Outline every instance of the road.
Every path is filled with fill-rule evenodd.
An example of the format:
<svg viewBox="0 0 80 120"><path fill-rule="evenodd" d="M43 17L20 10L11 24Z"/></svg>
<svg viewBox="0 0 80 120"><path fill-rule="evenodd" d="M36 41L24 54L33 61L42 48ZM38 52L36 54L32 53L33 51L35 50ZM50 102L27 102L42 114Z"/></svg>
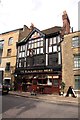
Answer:
<svg viewBox="0 0 80 120"><path fill-rule="evenodd" d="M51 103L39 100L37 100L29 98L12 95L13 96L9 95L4 95L2 99L2 117L5 118L78 118L78 107L73 105L72 107L72 105L68 105L62 104L63 105Z"/></svg>

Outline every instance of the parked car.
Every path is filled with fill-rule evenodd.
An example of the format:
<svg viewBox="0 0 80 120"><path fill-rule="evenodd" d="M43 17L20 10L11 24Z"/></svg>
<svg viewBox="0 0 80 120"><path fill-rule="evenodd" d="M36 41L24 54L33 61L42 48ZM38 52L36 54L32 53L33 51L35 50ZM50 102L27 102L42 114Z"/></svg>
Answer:
<svg viewBox="0 0 80 120"><path fill-rule="evenodd" d="M8 94L9 90L8 86L6 85L2 85L2 95L7 94Z"/></svg>

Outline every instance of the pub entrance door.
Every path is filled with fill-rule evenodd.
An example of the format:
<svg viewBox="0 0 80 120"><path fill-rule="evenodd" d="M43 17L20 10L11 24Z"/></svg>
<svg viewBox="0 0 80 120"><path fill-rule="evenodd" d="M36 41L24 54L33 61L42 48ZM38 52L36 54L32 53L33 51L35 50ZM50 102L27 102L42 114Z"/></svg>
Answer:
<svg viewBox="0 0 80 120"><path fill-rule="evenodd" d="M55 93L59 94L60 88L60 79L53 79L52 86L52 91L55 95Z"/></svg>

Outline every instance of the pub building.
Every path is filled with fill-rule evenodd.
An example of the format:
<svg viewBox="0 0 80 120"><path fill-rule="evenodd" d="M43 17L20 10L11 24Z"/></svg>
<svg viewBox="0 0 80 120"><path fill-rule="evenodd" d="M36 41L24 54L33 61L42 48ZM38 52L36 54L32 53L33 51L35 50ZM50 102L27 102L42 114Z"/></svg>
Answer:
<svg viewBox="0 0 80 120"><path fill-rule="evenodd" d="M17 53L16 68L15 72L16 76L16 81L15 81L18 86L17 89L19 90L21 87L22 91L26 91L30 92L34 90L35 91L38 93L51 93L49 94L55 93L59 93L60 88L60 84L62 80L62 69L61 52L61 35L61 30L62 28L57 26L41 31L35 27L33 26L31 26L32 30L30 32L28 36L27 36L19 42L17 44Z"/></svg>
<svg viewBox="0 0 80 120"><path fill-rule="evenodd" d="M16 62L15 77L15 81L16 89L20 90L20 89L24 91L28 91L30 92L34 90L35 91L38 93L48 93L52 94L56 93L59 94L62 80L62 50L61 48L62 44L61 44L64 39L64 35L70 33L70 21L66 11L64 11L62 16L63 26L63 27L56 26L45 30L41 31L38 29L32 24L30 28L30 33L23 39L19 42L17 44L17 55Z"/></svg>

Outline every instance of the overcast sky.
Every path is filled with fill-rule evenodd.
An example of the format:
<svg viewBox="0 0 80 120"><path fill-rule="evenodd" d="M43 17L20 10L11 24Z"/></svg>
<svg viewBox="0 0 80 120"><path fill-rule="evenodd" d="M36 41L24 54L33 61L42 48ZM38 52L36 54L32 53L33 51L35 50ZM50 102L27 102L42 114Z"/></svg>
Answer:
<svg viewBox="0 0 80 120"><path fill-rule="evenodd" d="M35 27L36 27L41 30L56 26L62 26L62 15L64 10L66 10L68 14L71 23L71 27L74 27L74 31L77 31L78 29L78 3L80 0L0 0L0 33L1 33L16 29L21 28L24 26L22 25L27 25L29 27L31 23L33 23Z"/></svg>

